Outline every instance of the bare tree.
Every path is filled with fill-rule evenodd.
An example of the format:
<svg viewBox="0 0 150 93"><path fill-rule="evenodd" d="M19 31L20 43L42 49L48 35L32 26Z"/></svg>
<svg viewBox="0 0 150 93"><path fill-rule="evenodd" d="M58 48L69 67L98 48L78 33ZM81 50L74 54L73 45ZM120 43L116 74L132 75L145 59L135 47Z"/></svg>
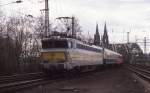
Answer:
<svg viewBox="0 0 150 93"><path fill-rule="evenodd" d="M45 21L43 20L45 20L43 15L40 16L35 19L36 20L35 24L36 23L34 27L35 30L34 33L37 37L38 38L42 39L43 38L46 36L45 27ZM48 34L50 35L50 33L52 30L52 24L50 21L49 24L50 22L49 26L49 30Z"/></svg>
<svg viewBox="0 0 150 93"><path fill-rule="evenodd" d="M75 17L74 25L74 29L77 35L77 36L81 36L82 31L81 24L80 26L78 18Z"/></svg>
<svg viewBox="0 0 150 93"><path fill-rule="evenodd" d="M75 27L73 27L75 32L77 36L77 37L81 37L82 30L80 25L79 22L78 18L76 17L69 17L69 20L67 17L67 20L64 16L64 20L62 20L60 19L63 24L58 25L54 28L59 28L59 26L61 30L64 30L60 32L65 32L70 35L72 34L72 29L73 31L72 26L73 26ZM74 20L74 25L72 24L73 18Z"/></svg>
<svg viewBox="0 0 150 93"><path fill-rule="evenodd" d="M26 17L23 17L19 16L21 17L17 17L5 18L1 18L0 20L4 20L3 23L1 21L0 26L0 41L2 42L0 46L0 51L3 55L0 56L0 63L3 69L3 72L10 73L14 73L18 71L19 71L20 66L21 65L25 63L26 64L30 64L29 62L29 58L31 61L31 56L35 52L32 50L36 50L34 48L37 48L36 45L39 46L38 43L32 42L33 41L37 41L32 36L34 32L34 21L35 23L34 19L30 19ZM32 52L32 54L31 54L31 50ZM35 47L32 47L33 46ZM10 70L11 69L13 70Z"/></svg>

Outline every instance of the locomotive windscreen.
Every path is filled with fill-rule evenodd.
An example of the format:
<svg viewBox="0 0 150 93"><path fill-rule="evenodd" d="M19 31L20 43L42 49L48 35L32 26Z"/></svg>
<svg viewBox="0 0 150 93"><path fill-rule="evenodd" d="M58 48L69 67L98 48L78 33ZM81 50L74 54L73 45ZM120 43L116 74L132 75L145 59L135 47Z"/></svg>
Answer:
<svg viewBox="0 0 150 93"><path fill-rule="evenodd" d="M45 48L43 49L48 48L68 48L68 44L66 40L45 40L43 41L42 42L42 48Z"/></svg>

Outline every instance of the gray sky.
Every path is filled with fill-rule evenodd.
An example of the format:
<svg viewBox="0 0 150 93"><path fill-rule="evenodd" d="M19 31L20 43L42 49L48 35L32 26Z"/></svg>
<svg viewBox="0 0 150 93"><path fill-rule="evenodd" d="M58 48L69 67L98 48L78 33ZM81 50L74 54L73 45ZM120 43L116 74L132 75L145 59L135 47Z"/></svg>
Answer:
<svg viewBox="0 0 150 93"><path fill-rule="evenodd" d="M79 20L83 30L83 34L87 35L88 31L92 37L95 32L96 22L99 24L99 29L101 35L103 33L104 23L106 20L108 30L109 38L110 36L109 40L113 43L123 42L127 42L127 32L130 32L130 40L135 43L135 37L138 39L142 39L146 37L150 39L150 0L49 0L50 12L50 20L52 20L52 22L55 22L54 19L59 16L70 16L74 15L74 16L78 17ZM31 14L34 16L36 16L40 14L40 9L44 9L44 0L23 0L23 4L11 4L3 6L1 6L1 10L4 10L7 15L16 15L16 13L25 14ZM16 0L0 0L1 5L15 1ZM146 49L150 51L150 46ZM142 44L141 47L143 48Z"/></svg>

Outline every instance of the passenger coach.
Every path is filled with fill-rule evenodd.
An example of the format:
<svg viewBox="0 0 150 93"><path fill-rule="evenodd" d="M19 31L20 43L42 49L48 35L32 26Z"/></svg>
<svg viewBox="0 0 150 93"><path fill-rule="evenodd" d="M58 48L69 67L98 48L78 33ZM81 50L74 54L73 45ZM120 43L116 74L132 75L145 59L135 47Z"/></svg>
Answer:
<svg viewBox="0 0 150 93"><path fill-rule="evenodd" d="M123 63L123 59L122 55L118 53L108 49L103 50L105 51L104 54L104 64L107 65L115 65L113 64L121 65Z"/></svg>

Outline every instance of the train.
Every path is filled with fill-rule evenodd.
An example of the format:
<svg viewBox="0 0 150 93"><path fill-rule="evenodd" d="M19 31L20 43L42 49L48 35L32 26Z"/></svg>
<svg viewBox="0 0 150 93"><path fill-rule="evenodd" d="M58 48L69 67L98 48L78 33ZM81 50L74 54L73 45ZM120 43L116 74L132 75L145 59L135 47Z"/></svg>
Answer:
<svg viewBox="0 0 150 93"><path fill-rule="evenodd" d="M41 55L42 63L41 61L41 66L42 70L48 73L56 72L61 71L69 72L72 71L81 71L79 72L89 71L100 68L100 67L108 65L121 65L123 62L122 55L118 53L108 49L98 46L90 44L88 44L80 40L79 40L72 38L66 38L60 37L56 36L58 37L45 38L41 40L42 44Z"/></svg>

